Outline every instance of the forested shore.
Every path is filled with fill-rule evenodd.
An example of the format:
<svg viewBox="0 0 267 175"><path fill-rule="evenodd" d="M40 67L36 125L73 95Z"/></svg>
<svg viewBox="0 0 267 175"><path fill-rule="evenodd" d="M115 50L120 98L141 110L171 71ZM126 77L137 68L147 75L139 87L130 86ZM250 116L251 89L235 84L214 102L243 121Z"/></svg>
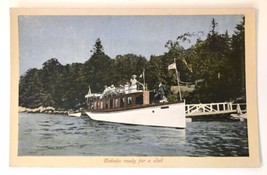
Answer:
<svg viewBox="0 0 267 175"><path fill-rule="evenodd" d="M127 83L132 75L137 75L138 81L143 82L143 77L139 77L145 69L145 78L148 89L152 90L157 88L160 82L166 86L168 90L168 98L176 98L176 94L172 94L171 86L177 86L176 76L174 70L168 70L168 65L172 64L175 58L177 69L179 72L181 81L184 86L194 85L194 91L188 91L184 97L187 103L201 103L231 101L245 99L245 52L244 29L245 21L244 17L242 22L236 25L235 31L233 35L229 35L227 30L220 34L219 29L219 24L213 19L210 26L210 31L205 35L205 39L201 39L199 35L204 33L198 31L195 33L186 33L168 41L161 47L166 47L167 51L161 55L151 55L149 60L142 56L131 53L124 55L118 55L114 58L110 58L105 52L100 38L97 39L91 51L92 55L85 63L74 63L63 65L55 58L48 59L43 65L42 69L33 68L29 69L26 73L20 76L19 85L19 106L27 108L51 107L58 111L62 111L71 109L86 108L85 97L87 93L89 84L92 92L102 92L105 85L112 85L119 86ZM189 48L185 49L182 45L187 42L191 42L194 37L198 40Z"/></svg>

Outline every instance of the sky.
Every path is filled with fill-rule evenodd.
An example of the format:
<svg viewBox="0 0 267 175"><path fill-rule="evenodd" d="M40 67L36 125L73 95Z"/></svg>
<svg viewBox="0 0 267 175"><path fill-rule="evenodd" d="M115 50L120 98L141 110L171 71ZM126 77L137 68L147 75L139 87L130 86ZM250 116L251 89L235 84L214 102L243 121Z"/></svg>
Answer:
<svg viewBox="0 0 267 175"><path fill-rule="evenodd" d="M203 31L202 40L206 37L211 28L211 21L213 17L218 24L217 30L222 34L227 30L229 35L233 35L236 25L242 21L242 15L208 15L202 16L198 15L190 16L170 16L165 16L19 16L19 43L20 75L23 75L29 68L42 68L42 64L51 58L57 58L62 65L69 64L76 62L83 63L90 58L96 39L100 38L106 54L114 59L117 55L122 55L130 53L145 56L149 61L150 55L161 55L168 50L164 46L168 40L176 40L176 37L187 32L196 32ZM195 42L182 44L186 49Z"/></svg>

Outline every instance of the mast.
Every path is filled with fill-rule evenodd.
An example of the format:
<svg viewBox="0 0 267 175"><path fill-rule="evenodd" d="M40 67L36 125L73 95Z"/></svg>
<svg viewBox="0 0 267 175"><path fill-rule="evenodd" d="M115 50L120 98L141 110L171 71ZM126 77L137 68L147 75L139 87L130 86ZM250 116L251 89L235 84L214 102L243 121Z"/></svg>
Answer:
<svg viewBox="0 0 267 175"><path fill-rule="evenodd" d="M174 58L175 67L176 75L178 85L179 97L181 101L182 99L181 95L180 82L179 73L177 69L176 63L176 59Z"/></svg>
<svg viewBox="0 0 267 175"><path fill-rule="evenodd" d="M145 68L143 68L142 74L138 77L143 79L143 83L137 82L142 85L143 89L144 92L146 90L145 77Z"/></svg>
<svg viewBox="0 0 267 175"><path fill-rule="evenodd" d="M91 95L91 91L90 84L88 90L88 95Z"/></svg>
<svg viewBox="0 0 267 175"><path fill-rule="evenodd" d="M143 80L144 88L144 92L146 90L145 77L145 68L143 68Z"/></svg>

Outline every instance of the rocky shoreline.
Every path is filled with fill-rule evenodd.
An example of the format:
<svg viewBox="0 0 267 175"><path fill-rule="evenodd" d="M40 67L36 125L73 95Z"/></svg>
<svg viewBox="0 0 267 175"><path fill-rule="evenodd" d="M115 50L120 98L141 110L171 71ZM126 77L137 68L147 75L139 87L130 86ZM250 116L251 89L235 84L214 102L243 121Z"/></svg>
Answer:
<svg viewBox="0 0 267 175"><path fill-rule="evenodd" d="M19 108L18 112L21 113L40 113L55 114L68 114L68 111L64 110L58 110L57 108L57 110L53 107L47 106L49 107L45 107L41 106L37 108L28 108L19 106Z"/></svg>

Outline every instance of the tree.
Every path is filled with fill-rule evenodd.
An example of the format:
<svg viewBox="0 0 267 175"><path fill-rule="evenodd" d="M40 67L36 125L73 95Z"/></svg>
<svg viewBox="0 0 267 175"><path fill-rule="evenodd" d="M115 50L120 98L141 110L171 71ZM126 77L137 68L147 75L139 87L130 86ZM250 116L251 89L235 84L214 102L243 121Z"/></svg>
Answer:
<svg viewBox="0 0 267 175"><path fill-rule="evenodd" d="M63 67L56 58L52 58L42 64L44 65L43 66L40 72L40 75L43 88L42 99L43 97L43 106L52 106L57 108L57 107L61 106L61 97L63 92L62 89L63 69Z"/></svg>
<svg viewBox="0 0 267 175"><path fill-rule="evenodd" d="M32 108L34 108L38 107L42 105L42 96L41 98L42 90L42 86L41 81L39 75L39 70L35 68L31 69L29 69L24 75L20 77L19 88L19 104L20 106L24 106Z"/></svg>
<svg viewBox="0 0 267 175"><path fill-rule="evenodd" d="M208 37L213 36L219 35L218 34L218 30L217 32L218 23L214 20L216 19L212 18L211 25L211 30L209 34L208 33Z"/></svg>
<svg viewBox="0 0 267 175"><path fill-rule="evenodd" d="M245 52L245 27L244 29L245 21L245 17L243 17L241 23L239 24L237 24L236 29L232 37L231 44L231 46L232 48L230 57L233 68L234 66L236 77L234 81L236 84L236 86L237 96L242 97L242 96L245 97Z"/></svg>
<svg viewBox="0 0 267 175"><path fill-rule="evenodd" d="M104 47L102 46L100 38L97 38L97 39L94 46L93 50L94 54L104 54Z"/></svg>
<svg viewBox="0 0 267 175"><path fill-rule="evenodd" d="M202 79L204 83L198 84L197 89L192 95L188 97L188 101L200 102L214 102L227 101L233 98L234 94L233 90L234 86L233 82L235 75L234 69L229 60L229 56L231 51L229 40L229 37L226 30L225 34L221 34L217 31L218 25L214 18L211 22L211 29L207 36L207 39L202 41L200 40L191 48L193 53L193 61L192 67L194 71L193 74L193 79L197 80Z"/></svg>
<svg viewBox="0 0 267 175"><path fill-rule="evenodd" d="M85 93L88 89L88 85L90 85L93 92L99 92L104 90L104 85L112 83L111 67L111 62L112 62L109 56L108 56L104 53L104 49L101 43L101 41L98 37L94 46L93 50L94 50L93 54L90 58L90 59L85 62L82 70L83 74L83 78L82 79L83 83L82 85Z"/></svg>
<svg viewBox="0 0 267 175"><path fill-rule="evenodd" d="M162 56L154 56L152 55L146 67L146 79L148 87L148 89L154 89L158 88L159 83L162 82L163 84L167 84L166 83L162 77L164 73L163 72L164 68Z"/></svg>
<svg viewBox="0 0 267 175"><path fill-rule="evenodd" d="M115 60L113 60L112 65L112 73L113 77L112 78L113 84L118 85L124 85L127 81L128 83L133 74L139 76L143 71L143 70L146 66L148 61L145 58L145 57L134 55L136 54L127 54L125 55L120 55L116 56Z"/></svg>

